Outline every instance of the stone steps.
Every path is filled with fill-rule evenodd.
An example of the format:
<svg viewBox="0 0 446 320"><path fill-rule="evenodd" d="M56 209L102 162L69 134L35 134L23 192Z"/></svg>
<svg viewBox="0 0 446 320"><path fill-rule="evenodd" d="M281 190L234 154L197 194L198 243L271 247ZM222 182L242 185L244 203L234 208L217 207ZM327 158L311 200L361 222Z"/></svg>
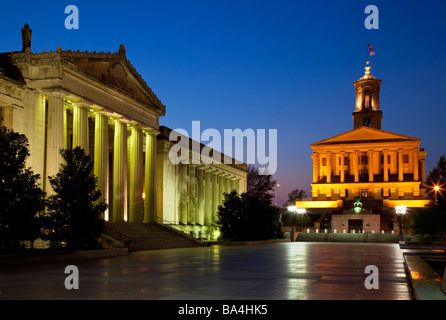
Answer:
<svg viewBox="0 0 446 320"><path fill-rule="evenodd" d="M117 238L118 233L122 234L121 241L132 239L135 243L134 251L148 250L169 249L176 248L197 247L203 244L198 241L196 241L178 232L169 229L158 224L128 223L122 222L106 222L106 230L112 230L108 235L112 237Z"/></svg>
<svg viewBox="0 0 446 320"><path fill-rule="evenodd" d="M357 233L355 234L349 233L343 234L345 233L300 233L296 241L315 242L356 242L379 243L399 243L399 234L374 234L370 233L364 234Z"/></svg>

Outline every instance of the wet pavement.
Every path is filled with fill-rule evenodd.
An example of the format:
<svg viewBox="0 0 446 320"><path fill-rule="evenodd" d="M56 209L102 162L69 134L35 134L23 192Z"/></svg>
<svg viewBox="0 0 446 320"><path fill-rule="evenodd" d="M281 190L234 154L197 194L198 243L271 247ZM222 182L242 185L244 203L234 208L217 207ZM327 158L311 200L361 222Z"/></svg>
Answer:
<svg viewBox="0 0 446 320"><path fill-rule="evenodd" d="M173 300L414 300L409 281L404 269L402 253L398 244L347 243L298 243L280 243L264 245L230 247L220 246L135 252L128 256L103 259L86 260L75 262L34 265L0 268L0 300ZM76 265L79 271L79 290L69 290L65 289L65 279L70 276L64 273L66 265ZM368 265L377 266L379 274L373 283L379 289L366 289L366 283L371 283L365 270Z"/></svg>

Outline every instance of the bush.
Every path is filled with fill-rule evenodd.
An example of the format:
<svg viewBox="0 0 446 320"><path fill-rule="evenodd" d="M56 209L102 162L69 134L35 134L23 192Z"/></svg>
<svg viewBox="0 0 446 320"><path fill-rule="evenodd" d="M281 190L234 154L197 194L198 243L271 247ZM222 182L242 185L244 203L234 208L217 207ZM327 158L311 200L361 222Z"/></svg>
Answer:
<svg viewBox="0 0 446 320"><path fill-rule="evenodd" d="M283 238L282 226L280 209L271 205L270 200L264 200L254 197L249 196L246 194L239 195L234 191L226 195L223 204L218 209L218 222L220 226L221 237L225 240L244 241L248 241L274 239Z"/></svg>

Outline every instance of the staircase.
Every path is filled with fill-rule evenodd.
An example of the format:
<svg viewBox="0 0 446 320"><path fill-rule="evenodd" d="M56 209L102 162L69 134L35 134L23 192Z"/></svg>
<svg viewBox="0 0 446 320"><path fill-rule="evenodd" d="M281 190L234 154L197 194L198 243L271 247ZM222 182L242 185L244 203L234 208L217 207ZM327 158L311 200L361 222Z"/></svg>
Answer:
<svg viewBox="0 0 446 320"><path fill-rule="evenodd" d="M105 225L105 234L119 241L131 243L133 251L153 250L164 249L182 248L203 246L203 243L171 228L160 225L155 223L151 224L118 222L107 222Z"/></svg>
<svg viewBox="0 0 446 320"><path fill-rule="evenodd" d="M354 234L350 233L346 234L342 233L326 233L328 234L320 233L300 233L296 241L307 242L355 242L378 243L399 243L399 234L377 234L367 233L363 234L359 233Z"/></svg>

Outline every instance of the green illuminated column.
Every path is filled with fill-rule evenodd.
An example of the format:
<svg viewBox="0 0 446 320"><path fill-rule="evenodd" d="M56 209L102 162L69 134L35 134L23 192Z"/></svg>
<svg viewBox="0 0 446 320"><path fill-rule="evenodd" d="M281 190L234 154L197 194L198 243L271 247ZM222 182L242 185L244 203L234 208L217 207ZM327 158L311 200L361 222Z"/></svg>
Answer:
<svg viewBox="0 0 446 320"><path fill-rule="evenodd" d="M101 191L101 196L100 201L105 201L108 205L109 201L109 151L108 128L108 117L100 112L97 112L95 116L95 127L94 166L94 173L98 179L98 190ZM109 220L109 213L108 208L105 213L103 218L107 221Z"/></svg>
<svg viewBox="0 0 446 320"><path fill-rule="evenodd" d="M224 199L223 193L225 192L224 185L224 175L223 173L219 173L218 176L218 205L221 205Z"/></svg>
<svg viewBox="0 0 446 320"><path fill-rule="evenodd" d="M47 177L56 175L58 172L61 164L63 160L59 151L64 148L64 101L63 103L64 94L55 92L49 95L48 104L48 115L46 137L47 140L46 157L45 192L47 193L47 197L55 193L54 192Z"/></svg>
<svg viewBox="0 0 446 320"><path fill-rule="evenodd" d="M127 221L127 125L119 120L115 120L114 144L113 167L113 221L118 222Z"/></svg>
<svg viewBox="0 0 446 320"><path fill-rule="evenodd" d="M207 169L206 168L204 172L205 176L205 184L204 188L205 196L205 206L204 211L205 209L205 221L206 221L210 222L212 218L212 193L211 178L212 172Z"/></svg>
<svg viewBox="0 0 446 320"><path fill-rule="evenodd" d="M211 217L212 217L211 221L213 221L218 209L218 198L219 200L218 193L218 177L219 177L217 172L212 172L212 206Z"/></svg>
<svg viewBox="0 0 446 320"><path fill-rule="evenodd" d="M197 211L198 215L196 221L199 225L204 225L205 207L205 200L206 202L205 195L204 187L205 181L205 173L204 167L197 167L197 183L198 187L197 202Z"/></svg>
<svg viewBox="0 0 446 320"><path fill-rule="evenodd" d="M89 152L88 143L88 109L87 111L88 105L82 102L80 103L76 103L74 107L73 114L73 148L79 147L85 150L86 154L90 153Z"/></svg>
<svg viewBox="0 0 446 320"><path fill-rule="evenodd" d="M129 157L128 161L129 169L129 222L142 222L143 214L143 201L142 197L143 191L143 135L142 131L132 125L131 130L131 134L129 140Z"/></svg>
<svg viewBox="0 0 446 320"><path fill-rule="evenodd" d="M157 209L156 176L157 143L156 138L158 132L153 129L148 129L145 131L146 137L146 143L145 166L145 190L144 217L144 223L154 223Z"/></svg>

